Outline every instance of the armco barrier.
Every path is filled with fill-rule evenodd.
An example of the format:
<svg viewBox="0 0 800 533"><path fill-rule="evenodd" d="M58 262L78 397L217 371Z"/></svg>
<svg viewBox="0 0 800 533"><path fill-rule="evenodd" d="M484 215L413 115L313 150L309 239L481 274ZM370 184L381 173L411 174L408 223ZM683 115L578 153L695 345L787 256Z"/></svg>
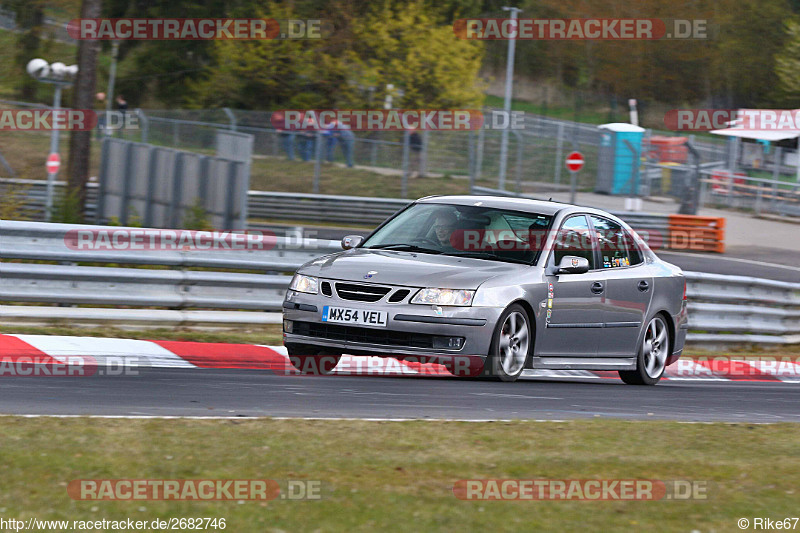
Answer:
<svg viewBox="0 0 800 533"><path fill-rule="evenodd" d="M0 263L0 302L53 304L61 307L10 305L0 307L0 320L6 322L50 324L57 323L100 323L137 327L153 325L198 325L215 327L246 326L279 322L282 300L290 279L289 274L306 261L340 249L338 241L308 239L302 242L287 238L276 238L273 249L261 251L80 251L69 249L64 238L67 232L76 229L120 230L124 228L26 222L0 221L0 259L15 261ZM717 344L743 343L780 344L800 343L800 284L738 276L685 272L688 284L690 341ZM71 305L104 305L112 308L62 307ZM264 272L259 274L208 269L231 269ZM46 261L59 264L24 263L17 261ZM163 308L159 309L129 309L132 307Z"/></svg>
<svg viewBox="0 0 800 533"><path fill-rule="evenodd" d="M675 250L705 251L709 252L724 253L725 218L670 214L668 218L669 222L669 248Z"/></svg>
<svg viewBox="0 0 800 533"><path fill-rule="evenodd" d="M409 204L409 200L382 198L258 191L248 191L248 213L252 221L309 222L331 223L345 227L359 226L374 227ZM636 230L649 230L651 238L658 237L657 241L650 240L654 249L668 248L683 250L724 252L724 218L715 218L611 211ZM9 188L23 191L22 208L27 217L39 218L43 212L44 200L44 180L8 180L0 179L0 193ZM96 184L91 184L87 190L87 219L92 220L95 212ZM528 197L508 191L479 187L474 187L476 194ZM64 182L56 182L57 190L63 189Z"/></svg>

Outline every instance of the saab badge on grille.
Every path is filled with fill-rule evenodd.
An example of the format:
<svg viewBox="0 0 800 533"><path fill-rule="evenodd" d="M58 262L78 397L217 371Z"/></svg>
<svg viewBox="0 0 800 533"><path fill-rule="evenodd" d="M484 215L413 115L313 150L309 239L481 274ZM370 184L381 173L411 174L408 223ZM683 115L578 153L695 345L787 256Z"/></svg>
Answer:
<svg viewBox="0 0 800 533"><path fill-rule="evenodd" d="M375 271L368 271L366 275L365 274L364 279L369 279L371 278L379 272Z"/></svg>

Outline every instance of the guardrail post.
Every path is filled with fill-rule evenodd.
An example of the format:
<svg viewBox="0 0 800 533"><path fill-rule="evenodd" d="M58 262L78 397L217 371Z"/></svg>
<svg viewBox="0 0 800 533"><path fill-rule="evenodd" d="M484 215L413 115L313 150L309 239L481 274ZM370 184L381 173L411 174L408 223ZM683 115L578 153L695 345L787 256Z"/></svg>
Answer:
<svg viewBox="0 0 800 533"><path fill-rule="evenodd" d="M773 213L774 212L776 212L776 207L778 195L777 183L773 181L772 188L772 197L771 204Z"/></svg>
<svg viewBox="0 0 800 533"><path fill-rule="evenodd" d="M470 130L468 133L468 167L470 183L470 193L472 194L474 190L475 184L475 140L476 142L474 131Z"/></svg>
<svg viewBox="0 0 800 533"><path fill-rule="evenodd" d="M314 171L312 189L314 194L318 194L320 189L321 157L322 159L322 132L317 129L315 136L315 152Z"/></svg>
<svg viewBox="0 0 800 533"><path fill-rule="evenodd" d="M521 184L522 166L523 154L524 142L521 133L513 129L512 132L515 136L517 143L517 157L515 173L515 180L516 192L519 193L521 192Z"/></svg>
<svg viewBox="0 0 800 533"><path fill-rule="evenodd" d="M422 131L422 145L420 155L418 174L421 178L427 176L428 158L429 131L427 129Z"/></svg>
<svg viewBox="0 0 800 533"><path fill-rule="evenodd" d="M149 136L149 120L147 116L141 108L136 108L135 112L137 116L140 126L140 130L141 134L140 141L147 144Z"/></svg>
<svg viewBox="0 0 800 533"><path fill-rule="evenodd" d="M180 227L181 223L180 217L182 194L183 160L183 153L179 151L174 151L174 159L172 172L173 178L172 196L170 204L170 223L171 227L176 228Z"/></svg>
<svg viewBox="0 0 800 533"><path fill-rule="evenodd" d="M230 123L229 125L229 129L233 131L237 131L237 121L235 116L231 109L227 107L224 107L223 110L229 119Z"/></svg>
<svg viewBox="0 0 800 533"><path fill-rule="evenodd" d="M757 215L761 215L761 211L762 193L763 188L761 184L758 184L757 187L756 194L756 198L754 210Z"/></svg>
<svg viewBox="0 0 800 533"><path fill-rule="evenodd" d="M557 140L556 155L555 168L555 183L560 185L561 177L561 173L563 154L564 128L564 124L563 121L558 123Z"/></svg>
<svg viewBox="0 0 800 533"><path fill-rule="evenodd" d="M134 143L130 141L122 141L125 145L125 153L122 188L123 187L121 203L121 214L120 221L122 225L128 225L128 221L130 208L130 189L132 181L131 177L133 164L133 153Z"/></svg>
<svg viewBox="0 0 800 533"><path fill-rule="evenodd" d="M478 131L477 151L476 160L475 177L475 181L479 181L481 178L484 150L485 128L481 127Z"/></svg>
<svg viewBox="0 0 800 533"><path fill-rule="evenodd" d="M401 193L401 198L407 198L408 192L407 192L409 172L409 162L410 140L410 132L405 129L403 136L402 163Z"/></svg>
<svg viewBox="0 0 800 533"><path fill-rule="evenodd" d="M157 178L158 148L152 146L148 146L148 151L147 155L148 159L147 165L148 169L147 190L147 201L145 209L144 223L145 227L152 227L154 224L153 218L154 204L154 199L156 190Z"/></svg>
<svg viewBox="0 0 800 533"><path fill-rule="evenodd" d="M101 162L98 183L98 189L95 212L95 223L103 223L105 202L106 183L108 179L108 171L110 163L110 157L109 152L112 139L104 135L101 144Z"/></svg>

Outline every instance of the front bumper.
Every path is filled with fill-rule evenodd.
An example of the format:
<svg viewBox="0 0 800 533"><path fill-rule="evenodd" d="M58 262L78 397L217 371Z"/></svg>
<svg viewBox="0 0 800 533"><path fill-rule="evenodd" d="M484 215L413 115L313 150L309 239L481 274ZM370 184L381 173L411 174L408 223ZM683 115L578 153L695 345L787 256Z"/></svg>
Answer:
<svg viewBox="0 0 800 533"><path fill-rule="evenodd" d="M283 306L283 344L309 345L356 355L376 355L383 356L404 355L477 355L484 356L488 353L495 325L503 311L503 307L440 307L440 313L433 306L402 303L393 304L381 301L373 303L339 299L335 293L332 297L288 291ZM387 313L387 327L355 326L322 322L322 312L325 305L373 311L383 311ZM461 338L460 347L451 347L447 339Z"/></svg>

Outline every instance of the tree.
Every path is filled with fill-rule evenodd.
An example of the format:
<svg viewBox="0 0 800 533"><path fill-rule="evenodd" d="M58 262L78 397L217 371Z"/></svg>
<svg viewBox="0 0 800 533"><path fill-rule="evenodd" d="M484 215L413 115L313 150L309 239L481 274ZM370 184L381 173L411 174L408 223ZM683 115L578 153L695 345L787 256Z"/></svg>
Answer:
<svg viewBox="0 0 800 533"><path fill-rule="evenodd" d="M374 3L367 15L354 22L353 35L354 51L364 70L371 73L380 91L388 83L405 91L399 105L406 108L423 107L443 108L466 107L479 107L483 101L483 88L478 78L483 56L483 43L460 39L455 36L451 23L444 26L438 24L425 8L424 3L419 0L393 6L390 2Z"/></svg>
<svg viewBox="0 0 800 533"><path fill-rule="evenodd" d="M25 68L29 60L36 57L40 47L42 28L44 20L44 0L9 0L0 4L13 10L16 15L16 22L21 31L17 38L17 51L14 57L20 76L17 86L21 98L25 100L34 100L39 83L25 73Z"/></svg>
<svg viewBox="0 0 800 533"><path fill-rule="evenodd" d="M800 22L791 19L786 25L787 40L783 48L780 53L776 55L775 62L775 71L778 78L778 96L784 105L792 107L800 107Z"/></svg>
<svg viewBox="0 0 800 533"><path fill-rule="evenodd" d="M68 165L68 183L67 196L73 199L82 211L85 201L85 190L89 175L90 145L92 130L87 131L72 131L70 135L70 145ZM96 77L97 59L99 48L99 42L91 40L81 40L78 47L77 58L79 73L76 79L72 107L76 109L92 109L94 101ZM101 14L102 0L83 0L81 8L81 18L99 18Z"/></svg>
<svg viewBox="0 0 800 533"><path fill-rule="evenodd" d="M195 105L219 107L226 106L252 109L379 106L383 99L385 84L392 84L405 94L394 102L404 107L421 107L446 108L480 106L484 95L478 79L484 44L457 39L450 23L437 22L421 0L408 3L386 1L363 5L360 12L346 1L341 0L336 3L348 15L338 20L332 35L325 39L253 41L219 41L215 43L213 58L215 65L201 82L194 84ZM250 16L280 19L300 18L292 8L270 2L262 12L256 11Z"/></svg>

